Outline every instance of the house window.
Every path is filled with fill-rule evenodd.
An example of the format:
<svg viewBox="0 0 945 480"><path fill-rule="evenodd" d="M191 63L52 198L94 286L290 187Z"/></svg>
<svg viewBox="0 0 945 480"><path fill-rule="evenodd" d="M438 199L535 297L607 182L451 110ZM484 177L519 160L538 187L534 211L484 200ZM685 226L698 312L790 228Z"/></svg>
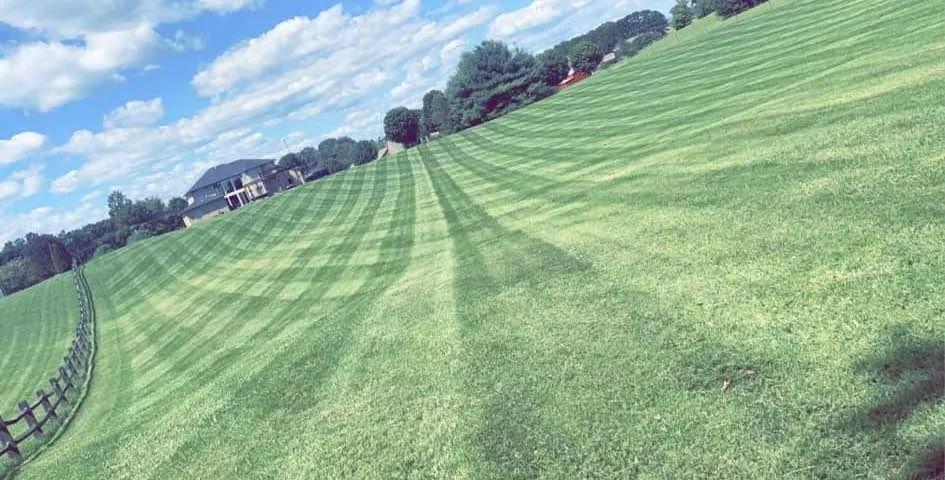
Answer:
<svg viewBox="0 0 945 480"><path fill-rule="evenodd" d="M238 178L232 180L224 182L224 187L227 194L233 193L235 191L243 189L243 184L242 179Z"/></svg>

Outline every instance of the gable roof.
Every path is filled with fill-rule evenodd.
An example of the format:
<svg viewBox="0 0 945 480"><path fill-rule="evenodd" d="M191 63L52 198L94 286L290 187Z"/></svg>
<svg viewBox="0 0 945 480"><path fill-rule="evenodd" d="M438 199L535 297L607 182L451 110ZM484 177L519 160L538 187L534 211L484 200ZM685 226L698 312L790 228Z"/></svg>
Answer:
<svg viewBox="0 0 945 480"><path fill-rule="evenodd" d="M268 163L274 162L274 160L262 159L243 159L215 166L206 171L197 181L185 194L186 195L200 189L220 182L224 180L241 174L246 171L262 166Z"/></svg>

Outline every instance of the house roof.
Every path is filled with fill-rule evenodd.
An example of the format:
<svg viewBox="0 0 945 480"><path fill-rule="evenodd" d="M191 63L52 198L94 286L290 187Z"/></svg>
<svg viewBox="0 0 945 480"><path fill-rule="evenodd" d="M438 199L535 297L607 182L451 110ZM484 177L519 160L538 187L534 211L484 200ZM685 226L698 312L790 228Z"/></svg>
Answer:
<svg viewBox="0 0 945 480"><path fill-rule="evenodd" d="M204 207L211 204L218 203L220 208L227 206L227 203L224 197L221 196L202 203L197 203L190 205L178 213L182 216L186 216L196 209Z"/></svg>
<svg viewBox="0 0 945 480"><path fill-rule="evenodd" d="M275 161L268 159L242 159L228 163L215 166L206 171L197 181L185 194L186 195L200 189L220 182L224 180L241 174L249 170Z"/></svg>

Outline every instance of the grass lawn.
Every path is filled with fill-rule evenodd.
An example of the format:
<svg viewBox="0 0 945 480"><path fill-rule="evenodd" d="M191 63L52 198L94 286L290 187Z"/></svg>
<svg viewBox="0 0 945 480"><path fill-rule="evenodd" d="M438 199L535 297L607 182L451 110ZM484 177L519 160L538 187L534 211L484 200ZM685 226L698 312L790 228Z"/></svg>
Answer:
<svg viewBox="0 0 945 480"><path fill-rule="evenodd" d="M37 389L50 390L48 380L56 376L73 339L78 320L78 306L73 287L73 278L70 272L53 278L22 292L0 299L0 415L7 420L19 415L18 402L26 400L31 403L36 400ZM40 444L32 440L21 444L21 453L28 454ZM9 428L12 435L20 435L28 428L25 421ZM0 458L0 477L7 473L9 465ZM59 413L66 413L64 405ZM52 431L54 425L50 424L48 430Z"/></svg>
<svg viewBox="0 0 945 480"><path fill-rule="evenodd" d="M92 262L88 269L99 317L96 376L83 409L58 444L26 467L20 478L877 478L903 478L919 469L933 440L945 436L945 66L945 12L937 2L777 0L734 19L684 32L558 96L492 123L295 190L188 230L139 243Z"/></svg>
<svg viewBox="0 0 945 480"><path fill-rule="evenodd" d="M18 414L17 403L23 400L35 401L37 388L49 389L48 380L56 375L73 339L78 319L78 308L71 274L60 275L27 290L0 300L0 416L11 418Z"/></svg>

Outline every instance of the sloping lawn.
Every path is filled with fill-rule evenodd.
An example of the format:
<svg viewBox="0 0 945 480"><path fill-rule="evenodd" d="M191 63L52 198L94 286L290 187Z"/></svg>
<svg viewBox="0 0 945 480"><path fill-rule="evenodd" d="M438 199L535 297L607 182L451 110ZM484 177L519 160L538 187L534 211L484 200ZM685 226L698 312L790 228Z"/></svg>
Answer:
<svg viewBox="0 0 945 480"><path fill-rule="evenodd" d="M35 401L37 388L49 388L48 380L58 374L58 369L73 339L78 319L77 301L74 293L72 275L68 273L53 278L34 287L0 300L0 415L10 419L18 413L16 406L20 400Z"/></svg>
<svg viewBox="0 0 945 480"><path fill-rule="evenodd" d="M83 411L59 443L23 470L25 478L900 478L932 466L928 446L945 433L945 281L945 12L937 2L777 0L729 21L668 38L649 51L549 100L477 128L287 193L188 230L139 243L92 263L88 269L100 318L97 374Z"/></svg>

